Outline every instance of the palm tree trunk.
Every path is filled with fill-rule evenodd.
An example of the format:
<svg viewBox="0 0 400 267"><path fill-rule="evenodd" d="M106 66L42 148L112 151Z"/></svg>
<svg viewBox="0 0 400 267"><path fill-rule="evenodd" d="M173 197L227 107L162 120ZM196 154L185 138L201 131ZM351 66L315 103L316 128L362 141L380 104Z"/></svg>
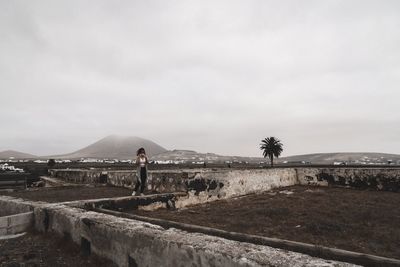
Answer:
<svg viewBox="0 0 400 267"><path fill-rule="evenodd" d="M271 167L273 167L273 155L270 156Z"/></svg>

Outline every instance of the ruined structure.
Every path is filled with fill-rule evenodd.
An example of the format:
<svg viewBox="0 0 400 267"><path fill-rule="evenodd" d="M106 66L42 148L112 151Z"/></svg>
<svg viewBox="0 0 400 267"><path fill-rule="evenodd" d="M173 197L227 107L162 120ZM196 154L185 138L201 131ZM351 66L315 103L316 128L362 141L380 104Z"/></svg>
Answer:
<svg viewBox="0 0 400 267"><path fill-rule="evenodd" d="M32 226L41 232L52 232L70 239L79 244L85 253L94 253L112 260L120 266L354 266L358 265L400 266L399 260L385 258L289 241L227 232L220 230L124 214L124 209L133 207L146 209L165 208L173 209L186 207L195 204L230 198L248 194L261 193L271 189L299 184L316 185L320 186L335 185L354 187L368 187L377 190L399 191L400 177L400 169L353 169L339 168L329 169L307 168L283 168L279 169L235 170L212 170L208 169L186 170L153 171L149 173L148 191L156 194L139 197L121 197L117 198L53 203L36 202L0 195L0 234L8 234L20 232ZM50 174L53 179L71 183L106 184L131 188L133 179L132 172L126 171L80 170L51 170ZM14 224L1 224L5 220Z"/></svg>

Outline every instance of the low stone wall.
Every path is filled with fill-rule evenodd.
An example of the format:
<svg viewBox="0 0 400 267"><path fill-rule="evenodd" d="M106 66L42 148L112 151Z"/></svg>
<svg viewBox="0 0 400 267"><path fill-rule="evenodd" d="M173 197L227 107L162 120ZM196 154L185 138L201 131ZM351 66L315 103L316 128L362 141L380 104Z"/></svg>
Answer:
<svg viewBox="0 0 400 267"><path fill-rule="evenodd" d="M128 171L130 170L112 171L93 170L65 169L54 169L49 171L51 177L58 178L67 182L80 183L106 183L111 185L124 187L133 188L136 182L136 170ZM165 170L167 171L149 171L148 184L147 183L148 190L156 192L171 192L186 191L185 180L189 178L192 178L201 171L192 170L188 171L183 170L171 171Z"/></svg>
<svg viewBox="0 0 400 267"><path fill-rule="evenodd" d="M108 172L96 170L91 170L71 169L52 169L48 171L51 177L58 178L67 182L80 183L103 183L107 182L107 174ZM105 181L101 180L100 177L104 178L102 177L105 177Z"/></svg>
<svg viewBox="0 0 400 267"><path fill-rule="evenodd" d="M52 232L71 239L76 243L80 244L83 252L87 254L92 253L111 259L119 266L123 267L138 266L278 266L356 266L351 264L312 257L304 254L277 249L266 246L240 242L198 233L191 233L173 228L165 229L163 227L144 222L107 215L66 206L54 204L35 208L35 225L38 230Z"/></svg>
<svg viewBox="0 0 400 267"><path fill-rule="evenodd" d="M188 195L180 198L176 203L176 208L181 208L190 205L235 197L248 194L261 193L276 188L295 185L298 183L295 169L288 168L286 169L242 170L220 171L206 171L198 173L192 178L187 179L185 182Z"/></svg>
<svg viewBox="0 0 400 267"><path fill-rule="evenodd" d="M400 192L400 168L296 168L299 184L306 185L318 185L322 186L331 185L345 186L350 187L379 190L387 191Z"/></svg>
<svg viewBox="0 0 400 267"><path fill-rule="evenodd" d="M148 195L141 197L123 197L103 199L89 200L66 202L63 203L69 206L91 210L96 208L109 209L117 211L130 211L138 209L150 211L155 210L160 208L171 209L175 209L175 201L180 197L186 196L188 194L181 192L183 193L166 193L162 194Z"/></svg>
<svg viewBox="0 0 400 267"><path fill-rule="evenodd" d="M32 227L33 225L34 220L33 216L33 212L28 212L26 213L22 213L8 216L0 217L0 236L5 235L11 235L23 232Z"/></svg>
<svg viewBox="0 0 400 267"><path fill-rule="evenodd" d="M356 266L351 264L330 260L326 260L300 253L271 247L265 244L259 244L251 242L244 242L241 238L237 239L195 231L189 231L175 227L160 226L132 218L119 217L82 209L85 203L69 202L52 204L41 202L33 202L0 195L0 201L12 203L12 206L29 207L33 209L34 219L34 226L37 230L45 232L52 232L70 239L80 245L83 253L94 253L112 260L119 266ZM106 204L112 200L96 200L95 202ZM86 204L90 204L95 200L89 200ZM387 266L397 266L395 263ZM146 196L142 198L151 198L151 196Z"/></svg>
<svg viewBox="0 0 400 267"><path fill-rule="evenodd" d="M19 233L24 231L29 228L33 225L33 206L21 199L17 199L12 197L4 196L0 196L0 235L9 235Z"/></svg>
<svg viewBox="0 0 400 267"><path fill-rule="evenodd" d="M6 196L0 196L0 217L5 216L13 215L16 214L29 212L33 210L33 207L25 202L24 200Z"/></svg>
<svg viewBox="0 0 400 267"><path fill-rule="evenodd" d="M254 193L260 193L274 188L294 185L298 183L295 169L291 168L280 168L280 169L226 170L213 170L209 169L187 170L179 170L149 171L147 189L151 192L163 193L174 192L188 192L188 196L180 198L178 207L196 203L216 200ZM93 183L106 182L111 185L128 187L132 186L132 182L135 177L135 173L128 171L115 171L87 170L51 170L50 173L53 177L64 180L68 182Z"/></svg>
<svg viewBox="0 0 400 267"><path fill-rule="evenodd" d="M151 192L163 193L174 192L188 192L188 199L180 202L184 205L191 203L209 201L253 193L260 193L274 188L299 184L304 185L317 185L321 186L334 185L398 192L400 191L400 168L331 168L300 167L296 168L254 169L245 170L225 169L186 169L149 171L147 189ZM50 171L51 176L70 182L81 183L107 183L112 185L132 188L136 173L135 171L112 171L90 170L59 170L55 169Z"/></svg>

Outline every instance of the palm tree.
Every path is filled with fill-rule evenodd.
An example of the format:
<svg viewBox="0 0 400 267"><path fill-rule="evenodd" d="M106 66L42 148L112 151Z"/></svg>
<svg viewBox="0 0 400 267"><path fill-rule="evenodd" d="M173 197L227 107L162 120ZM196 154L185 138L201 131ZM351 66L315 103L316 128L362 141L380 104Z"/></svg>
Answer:
<svg viewBox="0 0 400 267"><path fill-rule="evenodd" d="M271 164L271 168L273 165L273 159L274 157L278 158L283 150L283 145L280 140L274 137L268 137L261 141L260 148L263 152L263 154L264 158L269 157Z"/></svg>

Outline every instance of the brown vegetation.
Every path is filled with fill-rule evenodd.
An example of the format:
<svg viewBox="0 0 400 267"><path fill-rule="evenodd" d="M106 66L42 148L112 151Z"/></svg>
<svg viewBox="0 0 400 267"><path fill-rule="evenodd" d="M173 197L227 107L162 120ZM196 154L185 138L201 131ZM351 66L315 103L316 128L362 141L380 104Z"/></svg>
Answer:
<svg viewBox="0 0 400 267"><path fill-rule="evenodd" d="M74 243L67 237L61 238L54 235L31 232L23 236L14 239L0 240L0 267L17 266L41 266L45 267L62 266L85 266L85 267L116 266L111 261L95 256L97 255L83 256L79 246Z"/></svg>
<svg viewBox="0 0 400 267"><path fill-rule="evenodd" d="M134 211L135 214L216 228L224 230L272 237L308 243L400 259L400 210L397 206L400 202L400 194L388 192L367 191L339 188L326 188L294 186L258 195L253 195L194 206L190 208L175 211L159 210L154 212Z"/></svg>

